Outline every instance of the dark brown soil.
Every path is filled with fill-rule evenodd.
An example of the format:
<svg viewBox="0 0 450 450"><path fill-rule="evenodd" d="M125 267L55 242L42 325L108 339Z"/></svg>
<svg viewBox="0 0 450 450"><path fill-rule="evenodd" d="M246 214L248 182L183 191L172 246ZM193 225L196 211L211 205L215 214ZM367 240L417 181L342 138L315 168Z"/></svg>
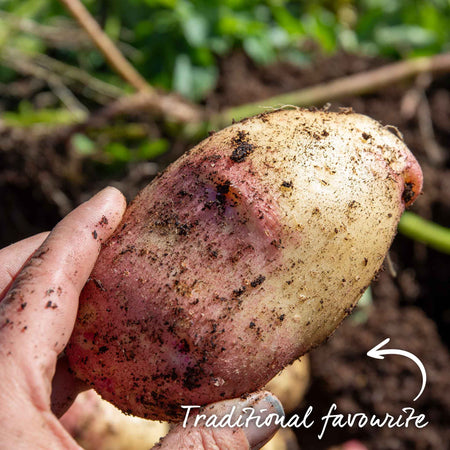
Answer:
<svg viewBox="0 0 450 450"><path fill-rule="evenodd" d="M394 280L386 270L373 285L374 303L366 323L358 324L350 317L326 343L311 353L313 382L304 404L313 406L318 417L336 402L341 413L392 414L401 412L401 408L412 407L426 415L429 425L421 431L413 427L395 429L366 427L362 429L332 429L321 442L317 438L317 429L299 430L298 436L302 449L322 449L353 438L361 439L371 449L446 449L450 440L450 367L448 350L450 317L449 294L450 290L449 257L398 235L394 243L391 255L399 275ZM95 166L71 152L59 136L63 132L38 134L0 127L0 213L2 220L0 231L0 246L53 226L60 217L107 183L116 185L130 198L159 170L192 144L172 137L172 150L155 162L129 165L116 173L98 172ZM394 85L376 94L344 99L333 107L350 106L357 112L368 114L384 123L396 126L403 134L406 142L420 162L424 171L424 192L412 209L421 215L445 226L450 227L450 170L449 165L450 119L450 75L442 75L428 80L424 78ZM236 53L220 62L221 75L216 90L205 99L206 106L216 108L263 99L269 96L382 65L387 61L346 55L319 58L313 67L302 69L283 62L266 68L257 67L241 53ZM402 356L388 356L383 360L368 359L365 352L387 337L392 338L387 347L410 351L422 359L429 379L424 394L413 403L422 382L417 365ZM427 131L427 124L432 126L434 136ZM168 136L166 130L158 129L158 133ZM436 144L442 150L436 156Z"/></svg>
<svg viewBox="0 0 450 450"><path fill-rule="evenodd" d="M391 277L386 271L373 286L375 301L367 322L358 324L350 317L325 344L311 352L313 381L304 403L313 405L319 418L326 414L331 404L336 403L340 414L353 414L357 412L384 417L386 412L396 416L402 413L402 408L413 407L416 415L425 413L429 426L419 430L413 427L396 429L382 428L345 429L331 428L319 444L317 437L324 423L306 433L299 433L299 440L303 448L321 449L345 440L357 438L366 443L370 449L380 450L389 449L446 449L450 440L450 409L450 363L447 351L440 338L433 321L425 317L423 311L415 306L401 306L400 292ZM421 387L422 378L417 365L406 357L390 355L383 360L370 359L365 354L387 337L391 338L386 348L402 349L414 353L423 363L427 372L428 382L424 392L417 401L413 402Z"/></svg>
<svg viewBox="0 0 450 450"><path fill-rule="evenodd" d="M301 68L286 62L282 62L269 66L257 66L242 52L236 52L219 62L220 76L216 88L206 99L206 104L214 109L251 102L316 84L336 78L378 67L387 62L379 58L371 58L357 57L347 54L340 54L330 57L318 55L314 65Z"/></svg>

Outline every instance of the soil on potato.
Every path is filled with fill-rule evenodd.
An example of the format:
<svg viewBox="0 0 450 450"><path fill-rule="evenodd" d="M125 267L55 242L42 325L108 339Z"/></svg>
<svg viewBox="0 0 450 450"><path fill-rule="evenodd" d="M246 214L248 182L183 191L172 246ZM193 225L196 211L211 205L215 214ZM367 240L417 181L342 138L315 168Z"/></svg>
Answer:
<svg viewBox="0 0 450 450"><path fill-rule="evenodd" d="M301 449L323 449L357 437L371 449L446 449L450 438L450 365L448 352L450 312L448 298L450 290L449 257L398 235L391 251L391 257L398 272L396 280L385 269L373 284L374 304L362 314L368 316L362 324L350 316L326 344L311 352L312 382L309 392L297 413L302 414L307 406L313 405L317 424L333 402L338 405L338 412L343 414L363 412L369 415L400 414L405 407L415 407L416 414L424 413L429 424L423 430L412 427L396 429L382 428L329 428L322 440L318 440L319 427L296 430ZM64 138L65 130L32 132L0 126L0 247L37 232L50 229L68 211L104 186L112 183L131 198L159 171L193 144L171 134L162 125L145 118L153 136L170 137L171 150L154 162L131 163L112 172L101 170L72 151ZM346 106L398 128L424 170L424 192L412 209L420 215L450 227L450 170L449 165L450 119L450 75L431 77L422 76L415 80L393 85L374 94L343 99L332 107ZM280 63L267 67L257 67L243 53L237 52L220 61L220 76L216 89L203 102L212 109L258 100L385 64L381 59L340 54L332 57L319 57L312 67L300 68L287 63ZM421 376L418 367L404 356L388 356L383 360L370 360L366 355L367 351L387 337L392 338L387 347L410 351L421 359L427 371L427 385L419 400L412 402L421 387ZM0 99L0 110L7 106L7 100Z"/></svg>

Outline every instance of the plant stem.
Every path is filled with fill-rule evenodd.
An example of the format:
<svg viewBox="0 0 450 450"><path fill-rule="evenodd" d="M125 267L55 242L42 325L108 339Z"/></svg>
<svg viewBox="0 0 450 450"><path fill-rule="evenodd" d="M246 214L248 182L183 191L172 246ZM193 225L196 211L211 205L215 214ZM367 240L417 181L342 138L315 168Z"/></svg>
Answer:
<svg viewBox="0 0 450 450"><path fill-rule="evenodd" d="M78 0L60 0L67 8L73 16L87 33L100 51L105 57L111 66L118 74L138 91L147 92L153 92L153 89L128 61L122 54L111 40L101 28L82 3Z"/></svg>
<svg viewBox="0 0 450 450"><path fill-rule="evenodd" d="M231 123L233 119L237 121L265 111L264 107L280 107L284 105L307 106L319 106L346 96L360 95L370 93L397 82L428 72L450 72L450 52L429 57L422 57L393 63L374 70L343 77L332 81L258 101L226 109L214 115L210 121L215 125L221 126Z"/></svg>
<svg viewBox="0 0 450 450"><path fill-rule="evenodd" d="M0 51L0 62L18 72L33 76L46 82L50 80L56 79L76 90L82 90L84 96L92 99L101 104L108 104L113 100L123 97L124 93L120 88L93 77L88 73L74 66L69 65L43 54L26 54L14 46L10 46Z"/></svg>
<svg viewBox="0 0 450 450"><path fill-rule="evenodd" d="M401 218L399 225L399 231L406 236L412 239L425 244L435 249L444 253L450 254L450 229L426 220L411 212L405 212Z"/></svg>

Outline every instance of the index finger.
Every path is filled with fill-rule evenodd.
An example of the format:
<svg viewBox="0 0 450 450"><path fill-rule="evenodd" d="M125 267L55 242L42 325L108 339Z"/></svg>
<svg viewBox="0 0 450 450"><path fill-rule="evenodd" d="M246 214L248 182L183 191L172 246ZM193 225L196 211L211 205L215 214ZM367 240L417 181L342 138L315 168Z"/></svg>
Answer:
<svg viewBox="0 0 450 450"><path fill-rule="evenodd" d="M122 194L114 188L107 188L73 211L57 225L18 275L7 295L0 305L0 356L7 357L9 361L22 366L24 373L32 372L36 369L45 375L50 380L54 373L57 355L64 349L71 334L76 317L79 295L94 265L101 247L101 243L109 237L120 221L126 206L126 202ZM39 374L34 373L35 377L39 378Z"/></svg>
<svg viewBox="0 0 450 450"><path fill-rule="evenodd" d="M49 233L47 232L43 232L17 242L6 247L0 250L0 302L7 293L18 273L34 252L44 241L47 237Z"/></svg>

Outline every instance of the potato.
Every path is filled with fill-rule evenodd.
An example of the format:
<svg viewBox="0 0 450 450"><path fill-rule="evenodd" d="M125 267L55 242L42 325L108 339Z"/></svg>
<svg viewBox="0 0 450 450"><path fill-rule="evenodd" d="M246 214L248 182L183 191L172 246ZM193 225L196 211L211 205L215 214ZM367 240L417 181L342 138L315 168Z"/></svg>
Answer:
<svg viewBox="0 0 450 450"><path fill-rule="evenodd" d="M84 450L147 450L153 447L169 430L169 424L165 422L158 422L125 415L111 404L98 396L93 389L79 394L74 403L60 420L64 427Z"/></svg>
<svg viewBox="0 0 450 450"><path fill-rule="evenodd" d="M67 352L73 373L122 410L141 417L164 420L180 420L186 412L179 405L203 405L258 389L288 364L324 340L351 311L381 265L391 243L405 205L411 203L421 190L422 173L415 159L399 138L371 118L356 114L294 109L262 114L240 122L210 136L170 166L161 176L140 192L128 208L121 225L105 245L81 296L77 321Z"/></svg>
<svg viewBox="0 0 450 450"><path fill-rule="evenodd" d="M264 389L273 393L280 401L286 414L289 414L295 410L300 404L309 386L310 378L310 365L308 355L304 355L301 359L297 359L290 365L285 368L265 385Z"/></svg>
<svg viewBox="0 0 450 450"><path fill-rule="evenodd" d="M299 444L295 434L293 430L289 428L280 428L270 440L270 441L261 448L261 450L300 450Z"/></svg>

